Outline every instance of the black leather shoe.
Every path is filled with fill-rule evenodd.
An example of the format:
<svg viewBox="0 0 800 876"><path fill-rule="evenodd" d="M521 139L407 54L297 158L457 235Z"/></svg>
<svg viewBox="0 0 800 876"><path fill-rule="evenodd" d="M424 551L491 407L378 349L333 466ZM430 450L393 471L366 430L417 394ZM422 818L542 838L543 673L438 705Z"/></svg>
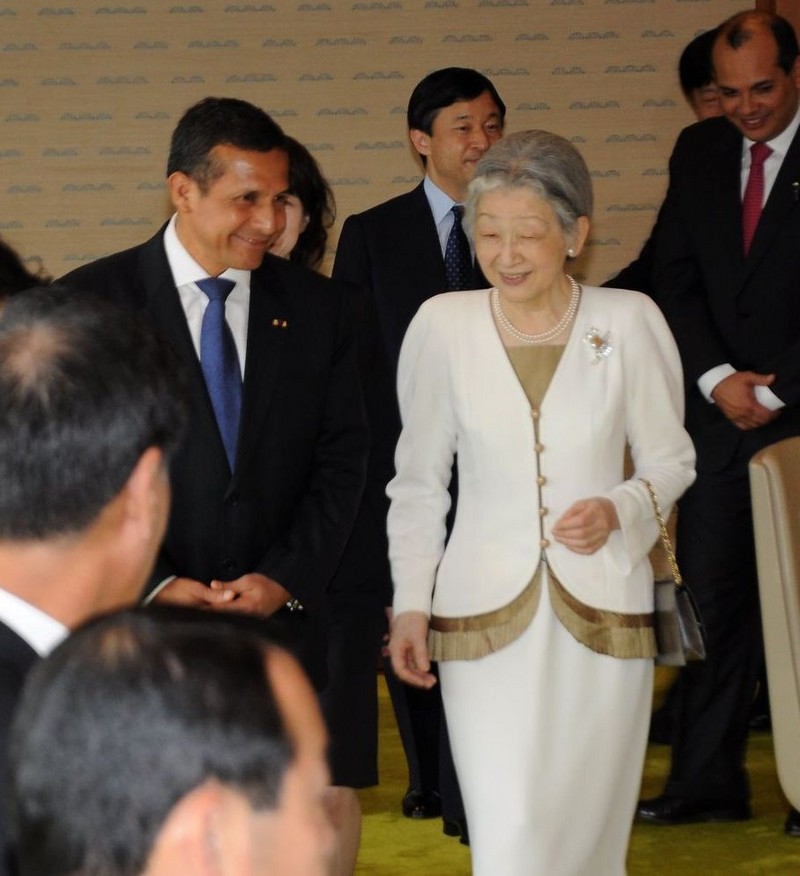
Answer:
<svg viewBox="0 0 800 876"><path fill-rule="evenodd" d="M752 712L749 721L749 730L756 732L769 732L772 728L771 717L769 713L759 712Z"/></svg>
<svg viewBox="0 0 800 876"><path fill-rule="evenodd" d="M795 837L800 837L800 812L792 807L788 814L784 826L784 831L787 835Z"/></svg>
<svg viewBox="0 0 800 876"><path fill-rule="evenodd" d="M448 836L459 837L459 842L463 845L469 846L469 836L467 824L465 819L451 819L443 818L443 833Z"/></svg>
<svg viewBox="0 0 800 876"><path fill-rule="evenodd" d="M402 809L404 817L416 819L427 819L441 816L441 802L439 794L434 791L425 791L409 788L402 800Z"/></svg>
<svg viewBox="0 0 800 876"><path fill-rule="evenodd" d="M637 807L636 816L639 821L656 824L671 825L705 822L724 822L743 821L752 818L749 803L742 801L717 800L705 798L688 798L671 796L664 794L657 797L640 801Z"/></svg>

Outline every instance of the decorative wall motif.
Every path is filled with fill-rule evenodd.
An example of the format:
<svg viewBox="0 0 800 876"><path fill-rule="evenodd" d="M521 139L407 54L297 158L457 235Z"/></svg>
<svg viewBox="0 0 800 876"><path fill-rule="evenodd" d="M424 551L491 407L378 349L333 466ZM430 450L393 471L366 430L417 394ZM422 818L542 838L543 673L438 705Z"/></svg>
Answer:
<svg viewBox="0 0 800 876"><path fill-rule="evenodd" d="M679 129L693 120L677 85L676 65L681 49L694 35L749 5L735 0L275 0L269 3L67 0L52 3L0 0L0 233L27 257L38 257L55 277L99 255L132 245L152 234L170 213L163 179L168 140L176 120L188 105L207 94L237 96L264 106L290 133L311 147L335 189L340 223L348 215L410 188L421 175L405 139L405 105L415 83L430 70L447 65L475 66L492 78L508 106L508 131L537 127L553 130L573 140L587 159L595 180L596 208L591 244L579 270L588 281L600 282L633 257L650 229L666 187L668 156Z"/></svg>

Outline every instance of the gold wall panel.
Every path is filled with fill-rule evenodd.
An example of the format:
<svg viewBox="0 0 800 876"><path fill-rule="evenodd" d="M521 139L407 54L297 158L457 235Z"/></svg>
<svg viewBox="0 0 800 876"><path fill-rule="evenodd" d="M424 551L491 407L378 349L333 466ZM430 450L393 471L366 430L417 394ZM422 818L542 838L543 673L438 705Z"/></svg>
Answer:
<svg viewBox="0 0 800 876"><path fill-rule="evenodd" d="M0 231L25 257L38 258L55 277L87 260L136 243L151 235L169 214L163 179L169 135L186 106L207 94L237 96L262 105L293 135L310 146L333 185L340 215L331 243L333 248L341 219L412 186L421 174L405 141L405 105L415 83L430 70L447 65L472 66L492 77L508 107L507 129L547 128L572 139L583 152L596 180L596 207L591 243L579 271L589 281L600 282L633 257L648 233L665 190L667 160L678 131L692 120L677 83L676 66L680 50L693 36L748 5L732 0L347 0L244 2L4 2L0 0Z"/></svg>

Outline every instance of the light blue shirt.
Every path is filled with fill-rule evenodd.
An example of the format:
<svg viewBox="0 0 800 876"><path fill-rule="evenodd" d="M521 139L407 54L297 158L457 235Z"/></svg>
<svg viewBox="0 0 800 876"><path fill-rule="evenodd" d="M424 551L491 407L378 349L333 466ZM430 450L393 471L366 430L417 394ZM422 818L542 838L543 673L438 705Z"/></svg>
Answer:
<svg viewBox="0 0 800 876"><path fill-rule="evenodd" d="M460 202L455 201L431 181L426 174L423 183L423 188L431 210L438 233L441 251L444 258L448 238L454 222L452 207ZM474 247L470 239L470 247L474 260Z"/></svg>

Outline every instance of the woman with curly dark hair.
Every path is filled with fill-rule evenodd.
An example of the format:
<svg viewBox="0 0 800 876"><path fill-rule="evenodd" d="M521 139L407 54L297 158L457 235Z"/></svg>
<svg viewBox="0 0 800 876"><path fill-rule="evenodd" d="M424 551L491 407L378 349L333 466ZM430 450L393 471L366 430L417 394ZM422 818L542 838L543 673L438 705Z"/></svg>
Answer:
<svg viewBox="0 0 800 876"><path fill-rule="evenodd" d="M301 143L290 137L286 137L289 162L289 193L286 203L286 227L270 249L273 254L289 259L315 270L321 265L325 252L328 232L335 219L335 203L332 191L313 156Z"/></svg>

